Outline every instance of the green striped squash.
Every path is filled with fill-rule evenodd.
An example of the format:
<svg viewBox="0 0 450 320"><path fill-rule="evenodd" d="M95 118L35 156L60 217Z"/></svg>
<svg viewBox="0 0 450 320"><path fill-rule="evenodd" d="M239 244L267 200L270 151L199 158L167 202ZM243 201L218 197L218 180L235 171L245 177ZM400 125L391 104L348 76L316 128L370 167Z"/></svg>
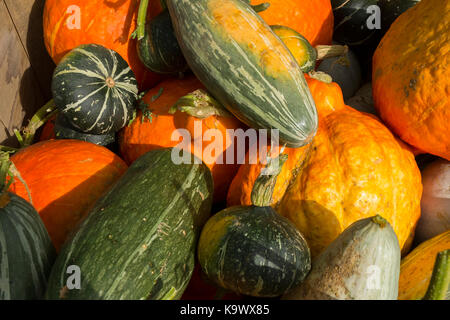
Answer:
<svg viewBox="0 0 450 320"><path fill-rule="evenodd" d="M38 213L29 202L16 195L4 191L0 196L0 300L33 300L43 298L46 288L49 274L56 255L55 250L45 227Z"/></svg>
<svg viewBox="0 0 450 320"><path fill-rule="evenodd" d="M56 105L67 118L75 129L81 132L99 135L115 132L127 125L133 115L138 97L137 81L133 72L127 63L117 52L96 44L80 45L65 56L55 69L52 81L52 91L54 99Z"/></svg>
<svg viewBox="0 0 450 320"><path fill-rule="evenodd" d="M290 221L278 214L270 207L248 206L250 207L236 206L225 209L209 219L201 234L198 249L199 262L205 274L219 286L241 294L258 297L274 297L282 295L290 289L299 285L308 273L311 267L311 261L310 252L305 239Z"/></svg>
<svg viewBox="0 0 450 320"><path fill-rule="evenodd" d="M289 147L300 147L310 142L316 133L318 122L316 109L303 74L295 59L283 43L248 3L241 0L166 0L177 39L188 64L191 69L210 92L240 120L255 129L278 129L281 142Z"/></svg>
<svg viewBox="0 0 450 320"><path fill-rule="evenodd" d="M133 163L122 177L103 198L99 200L75 233L64 245L52 270L46 295L47 299L116 300L160 300L180 298L188 284L193 272L197 242L201 228L210 215L212 203L213 182L211 173L205 164L176 164L172 159L172 153L178 153L179 149L161 149L148 152ZM79 266L81 274L81 289L68 290L66 285L68 280L67 268L71 265Z"/></svg>

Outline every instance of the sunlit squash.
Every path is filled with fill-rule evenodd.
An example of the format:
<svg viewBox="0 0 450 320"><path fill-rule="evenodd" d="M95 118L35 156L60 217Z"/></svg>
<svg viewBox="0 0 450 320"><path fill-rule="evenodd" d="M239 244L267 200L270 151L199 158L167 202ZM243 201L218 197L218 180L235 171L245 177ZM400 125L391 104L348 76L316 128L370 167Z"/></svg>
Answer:
<svg viewBox="0 0 450 320"><path fill-rule="evenodd" d="M40 142L21 150L12 156L11 159L26 184L16 181L11 186L10 191L29 201L26 185L30 192L32 203L41 217L55 247L58 251L68 235L89 210L90 206L120 178L127 168L126 164L116 155L104 147L90 143L77 140L49 140Z"/></svg>
<svg viewBox="0 0 450 320"><path fill-rule="evenodd" d="M375 106L384 122L402 139L411 145L424 151L441 157L450 160L450 69L448 65L450 61L450 2L439 0L426 0L420 2L397 18L383 38L373 56L373 71L372 75L373 95Z"/></svg>
<svg viewBox="0 0 450 320"><path fill-rule="evenodd" d="M294 153L300 163L285 166L277 179L272 205L276 207L277 212L289 218L305 236L311 249L312 255L316 256L334 240L344 229L357 220L379 214L389 221L397 235L403 252L407 252L412 242L415 227L420 215L420 200L422 189L420 172L411 151L398 141L386 127L374 116L362 113L344 104L341 90L337 84L333 83L328 84L308 77L308 83L319 113L319 130L311 145L300 149L285 149L284 153ZM244 164L240 168L230 187L228 195L228 205L249 204L250 195L252 186L261 169L261 165ZM297 175L286 172L297 167Z"/></svg>

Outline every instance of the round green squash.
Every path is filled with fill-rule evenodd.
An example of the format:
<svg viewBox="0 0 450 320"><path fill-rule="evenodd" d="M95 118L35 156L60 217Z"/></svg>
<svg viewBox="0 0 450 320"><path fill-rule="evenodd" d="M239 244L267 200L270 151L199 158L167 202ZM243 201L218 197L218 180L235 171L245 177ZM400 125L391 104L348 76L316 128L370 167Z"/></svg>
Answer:
<svg viewBox="0 0 450 320"><path fill-rule="evenodd" d="M137 81L133 72L127 63L117 52L96 44L80 45L71 51L63 58L54 71L52 82L52 92L56 106L63 113L74 128L81 132L99 135L115 132L127 125L133 115L138 97Z"/></svg>
<svg viewBox="0 0 450 320"><path fill-rule="evenodd" d="M198 249L198 256L202 269L209 278L222 287L241 294L259 297L275 297L281 295L291 288L299 284L309 272L311 263L309 249L305 240L298 230L285 218L276 213L271 207L246 207L236 206L224 210L213 216L206 224L201 234Z"/></svg>
<svg viewBox="0 0 450 320"><path fill-rule="evenodd" d="M48 278L54 261L56 256L55 250L45 227L39 215L32 205L24 199L14 194L6 192L0 193L0 300L34 300L43 298L47 285Z"/></svg>

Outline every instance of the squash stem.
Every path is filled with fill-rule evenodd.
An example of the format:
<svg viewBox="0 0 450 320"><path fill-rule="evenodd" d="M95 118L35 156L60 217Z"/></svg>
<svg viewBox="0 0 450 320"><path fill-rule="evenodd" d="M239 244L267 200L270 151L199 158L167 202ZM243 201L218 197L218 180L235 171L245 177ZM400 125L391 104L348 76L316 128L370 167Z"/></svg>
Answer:
<svg viewBox="0 0 450 320"><path fill-rule="evenodd" d="M137 23L137 28L134 33L133 31L132 38L137 38L138 41L143 39L145 35L145 27L146 23L147 13L149 2L148 0L141 0L140 3L138 12Z"/></svg>
<svg viewBox="0 0 450 320"><path fill-rule="evenodd" d="M348 46L344 45L345 46L339 45L319 45L315 47L315 49L317 53L317 60L321 60L333 57L340 57L345 56L348 52Z"/></svg>
<svg viewBox="0 0 450 320"><path fill-rule="evenodd" d="M231 115L221 104L206 91L201 89L199 89L181 98L170 108L169 113L174 114L178 110L196 118L203 119L216 115L217 116L230 117Z"/></svg>
<svg viewBox="0 0 450 320"><path fill-rule="evenodd" d="M428 289L422 300L445 300L447 296L449 288L450 280L450 249L446 250L438 253L436 260Z"/></svg>
<svg viewBox="0 0 450 320"><path fill-rule="evenodd" d="M8 190L9 188L10 183L6 184L7 177L9 173L10 165L9 153L7 152L1 151L0 154L0 194L2 194Z"/></svg>
<svg viewBox="0 0 450 320"><path fill-rule="evenodd" d="M255 182L251 194L251 201L254 206L265 207L271 205L273 200L273 194L276 182L284 164L288 158L288 154L281 154L275 158L270 158L267 165L258 177Z"/></svg>
<svg viewBox="0 0 450 320"><path fill-rule="evenodd" d="M23 130L23 141L20 143L22 148L30 145L33 143L35 135L38 129L45 124L45 123L60 111L57 109L53 99L52 99L39 109L36 113L31 119L29 123Z"/></svg>

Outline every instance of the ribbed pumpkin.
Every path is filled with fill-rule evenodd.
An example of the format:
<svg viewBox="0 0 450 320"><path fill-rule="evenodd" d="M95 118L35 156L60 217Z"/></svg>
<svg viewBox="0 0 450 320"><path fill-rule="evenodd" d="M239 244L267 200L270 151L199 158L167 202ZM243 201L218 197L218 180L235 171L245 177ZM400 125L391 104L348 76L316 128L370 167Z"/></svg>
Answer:
<svg viewBox="0 0 450 320"><path fill-rule="evenodd" d="M267 9L259 13L262 18L270 25L281 25L292 28L301 34L314 46L321 44L331 44L333 32L333 15L330 0L251 0L251 5L257 5L263 3L269 3L270 5Z"/></svg>
<svg viewBox="0 0 450 320"><path fill-rule="evenodd" d="M404 258L402 259L400 272L399 285L399 300L414 300L421 299L427 291L433 270L437 254L444 250L450 249L450 230L447 231L424 242L417 247Z"/></svg>
<svg viewBox="0 0 450 320"><path fill-rule="evenodd" d="M449 97L450 83L450 28L450 1L434 0L423 0L397 18L381 41L373 57L373 68L372 81L375 106L384 122L402 139L408 143L424 151L450 160L450 101Z"/></svg>
<svg viewBox="0 0 450 320"><path fill-rule="evenodd" d="M222 154L215 154L209 157L205 150L213 145L215 140L209 142L203 141L203 145L197 145L193 140L202 138L196 134L196 126L204 133L210 129L217 129L223 136L223 151L233 145L225 140L227 136L231 138L226 129L232 129L245 128L245 125L232 116L221 116L215 115L202 119L192 116L185 112L177 111L173 114L169 113L170 109L175 105L180 98L194 91L203 87L199 80L193 76L189 76L183 79L170 79L165 81L149 91L143 99L152 113L152 121L142 116L142 112L138 112L137 119L129 126L123 129L119 134L119 139L120 154L129 165L146 152L156 149L177 146L182 141L176 136L172 140L172 135L178 130L187 129L193 141L188 146L194 154L205 162L211 170L213 175L215 192L214 198L216 202L225 200L228 187L238 168L237 160L230 159L227 164L226 156ZM215 163L223 157L223 164ZM202 156L205 151L205 157Z"/></svg>
<svg viewBox="0 0 450 320"><path fill-rule="evenodd" d="M116 51L126 60L133 70L142 89L151 87L161 80L160 76L147 70L138 57L136 46L136 41L132 40L131 36L136 27L136 19L139 4L138 0L91 1L85 0L75 2L70 0L46 0L43 14L44 40L48 52L57 65L65 54L79 45L95 43ZM148 11L150 18L162 11L160 0L152 0Z"/></svg>
<svg viewBox="0 0 450 320"><path fill-rule="evenodd" d="M294 165L284 167L277 181L274 194L281 194L274 198L273 204L278 212L293 221L308 241L313 257L317 255L354 221L379 214L389 221L399 238L400 247L406 252L411 245L415 226L420 215L420 200L422 189L420 173L412 153L395 139L389 130L375 117L359 112L344 104L341 90L336 83L329 84L308 78L308 84L319 112L319 130L311 145L301 149L287 149L283 152L293 153L301 161L297 165L298 173L294 179L292 174L282 172L296 166ZM248 204L249 194L261 167L244 163L233 181L228 194L228 205ZM285 193L286 184L290 186Z"/></svg>
<svg viewBox="0 0 450 320"><path fill-rule="evenodd" d="M39 142L16 153L11 159L30 190L32 202L42 219L57 251L78 222L85 215L92 204L120 178L127 168L126 164L117 156L106 148L90 143L77 140L49 140ZM24 198L29 199L25 186L17 181L12 184L10 191Z"/></svg>

